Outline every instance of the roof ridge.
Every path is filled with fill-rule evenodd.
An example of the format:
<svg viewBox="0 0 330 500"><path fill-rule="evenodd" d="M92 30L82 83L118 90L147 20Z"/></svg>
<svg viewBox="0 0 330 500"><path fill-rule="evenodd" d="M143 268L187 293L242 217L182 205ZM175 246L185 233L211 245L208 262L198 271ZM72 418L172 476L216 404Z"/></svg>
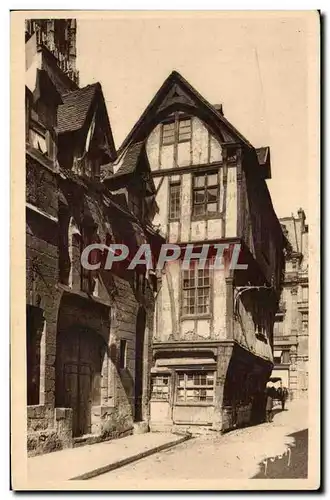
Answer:
<svg viewBox="0 0 330 500"><path fill-rule="evenodd" d="M63 99L64 98L71 95L75 93L79 93L81 91L86 90L86 89L94 86L97 87L101 87L101 86L100 82L94 82L96 83L88 84L86 86L75 89L71 91L67 92L64 94L62 94Z"/></svg>
<svg viewBox="0 0 330 500"><path fill-rule="evenodd" d="M246 145L254 150L254 146L245 138L243 134L238 131L234 125L225 117L204 97L176 70L173 70L158 89L148 104L127 135L118 149L117 153L119 156L132 140L134 135L146 118L147 115L150 110L157 102L162 92L165 92L166 88L176 79L183 85L212 113L226 126Z"/></svg>

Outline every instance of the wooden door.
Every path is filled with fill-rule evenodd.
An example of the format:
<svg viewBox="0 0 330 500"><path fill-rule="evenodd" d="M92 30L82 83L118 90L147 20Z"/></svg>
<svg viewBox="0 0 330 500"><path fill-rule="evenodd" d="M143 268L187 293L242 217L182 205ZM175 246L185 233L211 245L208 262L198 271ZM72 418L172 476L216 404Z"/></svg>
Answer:
<svg viewBox="0 0 330 500"><path fill-rule="evenodd" d="M73 412L73 426L72 428L73 436L76 437L91 433L91 413L93 404L100 404L100 388L102 363L105 350L102 340L96 333L84 331L66 333L58 336L56 391L56 406L62 406L72 408Z"/></svg>

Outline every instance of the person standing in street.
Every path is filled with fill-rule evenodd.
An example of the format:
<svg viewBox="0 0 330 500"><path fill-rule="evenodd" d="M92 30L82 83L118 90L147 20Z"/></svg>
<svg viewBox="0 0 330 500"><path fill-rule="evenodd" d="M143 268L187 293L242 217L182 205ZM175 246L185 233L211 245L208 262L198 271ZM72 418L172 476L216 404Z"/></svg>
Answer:
<svg viewBox="0 0 330 500"><path fill-rule="evenodd" d="M282 411L286 410L285 409L285 404L288 397L288 391L286 387L285 386L282 390L281 399Z"/></svg>
<svg viewBox="0 0 330 500"><path fill-rule="evenodd" d="M273 421L273 398L269 391L268 393L267 391L266 408L266 421L270 423L271 422Z"/></svg>

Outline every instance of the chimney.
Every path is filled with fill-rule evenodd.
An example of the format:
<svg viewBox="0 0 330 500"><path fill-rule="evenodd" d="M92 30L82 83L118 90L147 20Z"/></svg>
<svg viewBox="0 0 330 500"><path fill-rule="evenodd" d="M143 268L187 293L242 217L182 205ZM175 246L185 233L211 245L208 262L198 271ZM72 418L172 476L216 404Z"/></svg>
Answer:
<svg viewBox="0 0 330 500"><path fill-rule="evenodd" d="M223 105L221 104L214 104L213 106L218 113L223 116L224 116L223 109Z"/></svg>

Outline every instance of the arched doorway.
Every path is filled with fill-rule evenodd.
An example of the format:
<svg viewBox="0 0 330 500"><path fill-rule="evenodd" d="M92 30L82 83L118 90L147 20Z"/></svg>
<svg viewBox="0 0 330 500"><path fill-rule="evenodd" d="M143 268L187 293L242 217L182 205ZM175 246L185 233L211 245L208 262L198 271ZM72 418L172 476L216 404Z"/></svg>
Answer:
<svg viewBox="0 0 330 500"><path fill-rule="evenodd" d="M144 362L143 356L144 352L144 344L145 326L146 314L144 309L140 308L138 312L136 324L136 334L135 357L135 391L134 414L134 419L136 423L143 420L142 402L143 390L143 382L144 372L143 368Z"/></svg>
<svg viewBox="0 0 330 500"><path fill-rule="evenodd" d="M100 405L101 401L101 376L103 361L106 351L106 345L104 339L96 333L88 329L79 327L74 327L68 331L60 332L57 338L56 361L56 407L72 408L73 414L72 428L73 438L91 433L91 414L93 405Z"/></svg>

